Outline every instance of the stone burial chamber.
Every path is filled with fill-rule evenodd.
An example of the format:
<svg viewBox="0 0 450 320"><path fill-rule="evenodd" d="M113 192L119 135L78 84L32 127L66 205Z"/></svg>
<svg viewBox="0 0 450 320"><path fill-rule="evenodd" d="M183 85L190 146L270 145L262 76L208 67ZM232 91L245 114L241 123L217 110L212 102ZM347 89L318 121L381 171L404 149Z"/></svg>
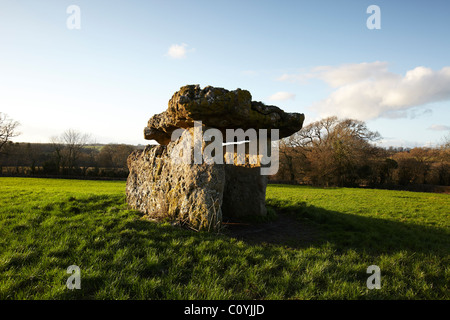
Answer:
<svg viewBox="0 0 450 320"><path fill-rule="evenodd" d="M130 154L127 161L129 172L126 188L127 202L134 209L138 210L151 219L168 221L197 230L219 230L224 219L240 219L252 216L266 216L265 200L267 181L268 167L273 165L278 159L277 141L298 131L303 127L304 115L299 113L287 113L275 106L269 106L253 100L249 91L238 89L232 91L210 86L201 89L199 85L188 85L180 88L169 101L167 110L150 118L144 130L144 139L157 141L160 145L147 145L144 150L137 150Z"/></svg>

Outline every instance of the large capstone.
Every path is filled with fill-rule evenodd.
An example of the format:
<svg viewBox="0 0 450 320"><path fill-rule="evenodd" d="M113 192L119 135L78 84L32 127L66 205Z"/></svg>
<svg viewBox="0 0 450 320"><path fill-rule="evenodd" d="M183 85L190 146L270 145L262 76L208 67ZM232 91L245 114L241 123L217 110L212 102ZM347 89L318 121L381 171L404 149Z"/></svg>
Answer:
<svg viewBox="0 0 450 320"><path fill-rule="evenodd" d="M227 129L279 129L280 138L289 136L301 129L304 119L304 115L300 113L287 113L275 106L266 105L258 101L252 101L252 97L249 91L238 89L231 91L225 89L208 86L203 89L198 85L189 85L183 87L173 95L168 104L167 110L150 118L147 126L144 130L144 137L148 140L154 140L161 144L170 144L172 132L179 128L188 128L193 126L195 120L200 120L205 126L219 129L223 131Z"/></svg>

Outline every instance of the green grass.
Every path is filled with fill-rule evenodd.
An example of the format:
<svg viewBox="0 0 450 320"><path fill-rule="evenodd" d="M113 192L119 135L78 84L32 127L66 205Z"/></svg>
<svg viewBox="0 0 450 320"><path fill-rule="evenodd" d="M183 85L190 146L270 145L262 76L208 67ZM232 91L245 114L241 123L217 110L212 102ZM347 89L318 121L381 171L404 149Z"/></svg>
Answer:
<svg viewBox="0 0 450 320"><path fill-rule="evenodd" d="M125 200L125 182L6 178L0 178L0 299L449 299L449 219L450 195L347 188L326 189L292 186L268 185L266 202L280 214L291 215L318 233L317 239L304 245L288 247L274 244L250 244L222 235L191 231L143 220L138 212L128 209ZM71 264L81 268L81 290L70 290L65 286L69 275L65 272ZM374 264L381 268L381 289L368 290L366 268Z"/></svg>

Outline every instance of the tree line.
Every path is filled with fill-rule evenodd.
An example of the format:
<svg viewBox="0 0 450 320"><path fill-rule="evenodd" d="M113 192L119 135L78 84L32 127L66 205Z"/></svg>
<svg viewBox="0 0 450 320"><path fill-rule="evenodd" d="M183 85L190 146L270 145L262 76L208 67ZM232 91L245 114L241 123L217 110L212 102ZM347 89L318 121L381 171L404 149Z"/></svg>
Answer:
<svg viewBox="0 0 450 320"><path fill-rule="evenodd" d="M369 130L364 122L352 119L340 119L336 117L329 117L318 121L311 123L298 132L280 141L280 165L278 173L269 179L277 181L304 184L319 186L337 186L342 187L367 186L374 187L415 186L433 185L450 186L450 139L447 137L442 144L434 148L424 147L408 149L402 148L384 148L377 146L375 142L382 138L380 134Z"/></svg>
<svg viewBox="0 0 450 320"><path fill-rule="evenodd" d="M111 144L103 145L90 142L91 136L69 129L59 136L52 137L50 143L14 143L10 141L4 144L0 150L0 173L4 175L39 176L56 176L60 177L69 176L99 178L97 177L120 178L128 177L127 158L132 151L138 148L138 146L123 144Z"/></svg>
<svg viewBox="0 0 450 320"><path fill-rule="evenodd" d="M381 137L379 133L369 130L365 122L352 119L340 119L336 117L328 117L305 126L298 132L280 141L279 156L279 168L278 173L268 178L273 182L280 182L306 184L315 186L342 187L366 186L383 188L420 186L423 191L430 191L425 186L450 186L450 136L446 137L441 145L436 147L400 148L382 148L375 144ZM0 112L0 175L33 175L126 178L128 175L127 158L132 151L143 146L120 144L99 145L91 142L91 137L74 130L67 130L59 136L52 137L49 143L42 144L30 143L12 143L11 138L18 135L17 128L20 124Z"/></svg>

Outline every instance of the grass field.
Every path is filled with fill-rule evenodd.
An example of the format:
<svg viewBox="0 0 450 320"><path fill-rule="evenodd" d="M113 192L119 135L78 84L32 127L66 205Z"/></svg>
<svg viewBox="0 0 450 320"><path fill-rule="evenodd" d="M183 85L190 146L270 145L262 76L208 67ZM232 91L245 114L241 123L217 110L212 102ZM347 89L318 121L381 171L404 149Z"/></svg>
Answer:
<svg viewBox="0 0 450 320"><path fill-rule="evenodd" d="M268 185L267 202L279 216L291 217L315 235L307 241L293 239L293 245L238 240L226 234L199 233L143 220L138 212L127 209L124 191L126 182L36 179L27 178L0 178L0 299L449 299L450 262L449 195L366 189L327 189L293 186ZM70 265L78 265L81 271L81 290L69 290L65 284L70 275L66 271ZM368 289L366 283L369 276L366 271L371 264L381 268L381 289Z"/></svg>

